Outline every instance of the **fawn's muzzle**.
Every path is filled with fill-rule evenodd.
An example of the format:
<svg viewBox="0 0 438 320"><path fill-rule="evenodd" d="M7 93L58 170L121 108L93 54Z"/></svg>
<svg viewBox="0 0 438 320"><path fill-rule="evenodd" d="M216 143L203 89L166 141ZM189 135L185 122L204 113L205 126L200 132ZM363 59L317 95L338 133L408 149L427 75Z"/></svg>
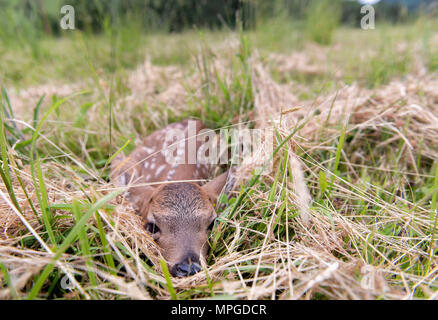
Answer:
<svg viewBox="0 0 438 320"><path fill-rule="evenodd" d="M197 273L201 270L201 266L198 258L194 259L190 257L188 258L187 258L183 261L174 265L171 269L171 273L173 276L180 277L184 277L196 274Z"/></svg>

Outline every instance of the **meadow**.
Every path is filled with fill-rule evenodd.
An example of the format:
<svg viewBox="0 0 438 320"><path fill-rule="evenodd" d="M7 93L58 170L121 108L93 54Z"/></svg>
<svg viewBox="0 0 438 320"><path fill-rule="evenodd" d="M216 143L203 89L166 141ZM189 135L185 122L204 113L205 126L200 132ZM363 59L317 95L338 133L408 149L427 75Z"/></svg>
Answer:
<svg viewBox="0 0 438 320"><path fill-rule="evenodd" d="M374 31L337 25L315 28L318 15L302 22L279 18L259 24L256 29L225 28L218 30L194 29L177 33L139 32L136 23L94 35L76 30L65 31L62 37L4 39L0 48L0 79L2 86L1 126L0 269L0 299L422 299L438 299L438 222L438 22L425 16L403 24L378 23ZM189 278L172 278L149 236L120 189L109 181L109 163L119 152L129 153L149 133L167 124L190 117L203 120L209 127L273 128L275 139L272 173L258 176L253 165L243 163L238 169L238 180L229 197L220 198L219 217L210 236L211 249L203 271Z"/></svg>

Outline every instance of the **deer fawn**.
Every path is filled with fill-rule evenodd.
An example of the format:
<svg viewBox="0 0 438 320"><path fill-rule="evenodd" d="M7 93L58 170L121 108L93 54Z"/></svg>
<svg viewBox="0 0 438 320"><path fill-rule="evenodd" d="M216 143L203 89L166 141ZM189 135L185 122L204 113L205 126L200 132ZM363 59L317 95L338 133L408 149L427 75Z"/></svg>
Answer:
<svg viewBox="0 0 438 320"><path fill-rule="evenodd" d="M206 255L208 251L208 233L211 229L217 216L214 207L218 196L227 182L228 172L226 172L201 187L196 180L207 179L209 172L209 164L189 163L190 144L195 147L196 154L202 144L197 137L201 129L206 129L200 121L186 120L179 123L173 123L160 130L154 132L143 140L143 145L135 149L129 157L119 156L114 159L111 165L111 180L117 184L128 187L127 197L134 206L136 210L146 221L146 230L157 243L163 256L168 262L170 271L173 276L181 277L195 274L201 270L201 261ZM176 142L178 163L169 164L166 160L166 150L170 149L166 141L166 134L171 130L178 130L183 133L183 138ZM189 122L196 125L193 132L189 132Z"/></svg>

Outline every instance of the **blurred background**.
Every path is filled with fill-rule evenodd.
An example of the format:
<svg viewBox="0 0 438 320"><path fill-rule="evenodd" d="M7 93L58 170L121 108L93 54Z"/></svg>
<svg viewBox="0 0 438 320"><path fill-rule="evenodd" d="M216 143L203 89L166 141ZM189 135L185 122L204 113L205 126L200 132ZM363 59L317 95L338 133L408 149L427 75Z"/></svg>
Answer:
<svg viewBox="0 0 438 320"><path fill-rule="evenodd" d="M118 67L132 67L144 59L145 53L157 64L185 64L190 58L193 39L204 33L205 37L219 38L228 32L242 29L249 34L252 44L259 49L282 51L296 49L305 42L312 42L327 46L332 45L338 29L359 29L362 16L360 11L362 4L371 3L375 7L377 29L381 31L396 25L411 25L422 21L421 29L400 29L400 33L424 39L425 45L434 26L430 24L426 31L424 21L436 21L438 6L436 0L360 0L275 0L271 1L249 0L200 1L196 0L118 0L100 1L72 0L67 3L75 8L75 31L60 29L61 7L65 4L63 0L0 0L0 80L6 83L34 84L48 77L47 70L52 78L59 76L73 80L86 75L78 64L84 61L84 56L77 53L87 51L86 58L102 72L111 72ZM55 68L51 62L61 57L65 61ZM160 40L157 36L172 35ZM150 42L162 42L158 47Z"/></svg>
<svg viewBox="0 0 438 320"><path fill-rule="evenodd" d="M111 26L117 26L136 23L142 31L179 32L187 29L200 28L216 29L229 28L236 28L236 17L241 21L244 27L252 29L256 28L268 20L280 18L284 19L303 20L310 10L330 5L331 9L325 8L324 12L337 14L332 17L337 23L354 27L360 27L360 6L368 3L374 5L378 19L390 22L403 22L416 17L422 13L430 12L437 8L437 0L334 0L330 1L322 0L317 1L307 0L274 0L270 1L252 0L197 1L193 0L118 0L98 1L74 0L66 2L62 0L0 0L1 14L1 36L3 41L11 37L16 37L18 32L20 36L26 34L30 36L43 35L60 35L61 31L59 24L61 7L66 4L72 5L76 10L76 28L88 32L101 32Z"/></svg>

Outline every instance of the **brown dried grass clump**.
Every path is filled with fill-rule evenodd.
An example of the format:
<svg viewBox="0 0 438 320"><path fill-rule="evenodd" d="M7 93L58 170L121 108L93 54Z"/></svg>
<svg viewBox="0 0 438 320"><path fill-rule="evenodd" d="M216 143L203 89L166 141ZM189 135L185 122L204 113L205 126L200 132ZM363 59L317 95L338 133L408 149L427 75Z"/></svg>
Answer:
<svg viewBox="0 0 438 320"><path fill-rule="evenodd" d="M303 76L321 76L329 72L328 63L327 63L329 51L327 47L326 47L311 43L307 43L303 49L299 51L295 51L288 54L270 53L268 56L268 60L269 64L281 73L284 74L290 73L299 74ZM342 76L339 72L337 76Z"/></svg>
<svg viewBox="0 0 438 320"><path fill-rule="evenodd" d="M415 154L421 153L425 158L438 159L438 119L437 114L438 100L436 99L438 78L435 74L422 77L410 76L403 80L396 80L377 90L362 89L357 85L345 86L336 92L325 96L318 97L312 101L299 101L293 93L293 84L277 84L266 70L266 66L256 60L254 64L255 120L260 127L275 125L283 140L297 127L297 132L287 145L290 169L295 183L291 187L290 205L298 208L304 224L297 225L294 229L300 242L291 244L292 248L299 247L305 251L305 257L314 263L312 267L320 272L312 272L308 284L300 284L306 289L318 287L318 292L330 298L353 299L370 299L378 297L396 299L412 297L412 288L419 286L436 299L436 293L421 283L436 284L436 269L431 269L427 276L422 277L402 271L398 264L388 259L378 267L368 264L354 247L349 247L345 239L354 239L360 243L375 232L375 226L358 222L347 213L348 205L341 205L339 210L329 209L330 220L320 214L318 207L310 208L312 201L308 188L303 180L314 185L315 170L322 170L332 175L323 165L313 161L302 163L296 155L296 150L306 154L325 150L340 137L339 125L346 126L347 132L385 127L394 130L395 136L391 141L404 140L406 145L403 150L409 164L415 168ZM411 221L416 220L427 226L419 238L425 241L429 236L426 230L434 227L426 209L421 208L411 211L404 210L392 204L379 204L382 221ZM427 252L416 250L405 238L395 239L390 236L378 235L382 245L403 253L395 261L406 255L427 257ZM341 180L339 186L341 193L332 194L346 204L354 199L360 199L375 204L374 196L348 190L354 184ZM392 276L400 276L403 280L396 286L388 281ZM398 199L413 207L415 205L407 200ZM348 162L349 155L344 154ZM341 259L334 257L341 255ZM409 286L412 281L415 285ZM435 267L437 262L434 258Z"/></svg>
<svg viewBox="0 0 438 320"><path fill-rule="evenodd" d="M28 172L22 171L20 175L25 183L28 195L36 210L39 214L37 218L34 214L24 192L15 179L13 191L19 202L21 214L6 197L4 183L0 185L2 196L0 200L0 260L8 270L17 296L25 294L30 288L32 277L36 276L51 260L53 253L50 245L42 239L45 232L41 233L43 229L42 219L34 188ZM148 256L153 263L159 266L159 253L153 241L145 234L142 220L124 199L120 198L109 203L117 206L113 212L104 210L99 211L99 215L105 226L107 242L120 255L120 244L133 255L138 257L142 254ZM140 271L131 271L137 269L135 262L125 259L126 275L122 273L115 275L105 266L95 260L95 270L103 285L92 289L100 293L100 298L110 298L115 294L135 299L141 299L150 298L148 293L144 290L144 283L152 276L139 273L145 271L143 266ZM63 183L52 179L47 185L47 192L53 204L69 203L74 199L78 201L87 202L87 199L80 189L76 189L69 183ZM87 270L86 259L73 253L64 253L56 264L64 274L80 276L84 276ZM75 226L75 220L71 212L67 210L55 210L53 229L59 232L67 231ZM109 184L105 185L88 185L90 192L89 196L101 196L107 193L113 187ZM32 234L40 235L33 245L23 248L22 241L26 241ZM0 293L2 298L13 298L9 289L4 288ZM86 297L90 298L83 286L76 283L76 289ZM87 225L97 228L95 215ZM50 172L51 168L47 167L45 171ZM153 278L163 279L152 274ZM134 278L129 280L130 276Z"/></svg>

